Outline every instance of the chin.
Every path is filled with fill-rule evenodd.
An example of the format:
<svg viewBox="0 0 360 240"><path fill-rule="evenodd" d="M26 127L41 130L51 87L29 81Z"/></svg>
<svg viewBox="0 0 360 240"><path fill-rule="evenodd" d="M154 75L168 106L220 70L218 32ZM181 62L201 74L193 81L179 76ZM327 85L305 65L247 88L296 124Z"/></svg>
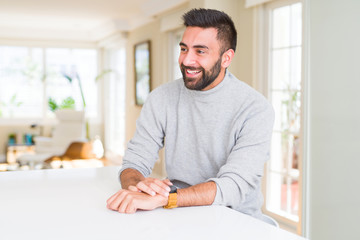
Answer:
<svg viewBox="0 0 360 240"><path fill-rule="evenodd" d="M187 78L185 79L184 80L185 86L189 89L194 89L196 87L199 80L200 79L191 79Z"/></svg>

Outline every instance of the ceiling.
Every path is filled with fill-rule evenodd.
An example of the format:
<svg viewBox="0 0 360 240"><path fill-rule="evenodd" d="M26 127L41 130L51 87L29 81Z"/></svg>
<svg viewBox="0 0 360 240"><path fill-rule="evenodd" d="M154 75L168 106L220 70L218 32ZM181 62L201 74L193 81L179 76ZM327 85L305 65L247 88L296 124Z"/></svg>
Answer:
<svg viewBox="0 0 360 240"><path fill-rule="evenodd" d="M0 38L5 39L27 39L50 40L63 40L98 41L116 32L124 32L129 31L150 21L158 14L187 2L187 0L60 0L0 0Z"/></svg>

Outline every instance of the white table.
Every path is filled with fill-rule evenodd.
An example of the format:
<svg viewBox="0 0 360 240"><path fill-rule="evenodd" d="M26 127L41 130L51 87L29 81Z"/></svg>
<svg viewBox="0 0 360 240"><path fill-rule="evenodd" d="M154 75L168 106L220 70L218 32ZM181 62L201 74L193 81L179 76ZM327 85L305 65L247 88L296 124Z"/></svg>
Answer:
<svg viewBox="0 0 360 240"><path fill-rule="evenodd" d="M88 240L135 239L228 239L255 240L260 239L273 240L299 240L303 238L272 226L228 208L219 206L180 208L168 210L160 208L153 211L142 211L129 215L111 211L106 208L106 200L119 189L120 185L117 178L118 167L106 167L90 169L66 169L19 172L0 172L0 240L27 239L84 239Z"/></svg>

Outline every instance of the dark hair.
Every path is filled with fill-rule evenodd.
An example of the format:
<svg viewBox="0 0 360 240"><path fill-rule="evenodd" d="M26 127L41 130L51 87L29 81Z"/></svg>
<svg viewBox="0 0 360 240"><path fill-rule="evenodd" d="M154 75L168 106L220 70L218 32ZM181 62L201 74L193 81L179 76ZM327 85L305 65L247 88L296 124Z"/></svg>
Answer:
<svg viewBox="0 0 360 240"><path fill-rule="evenodd" d="M183 15L184 25L187 27L213 28L217 29L217 39L222 43L221 54L230 49L236 50L237 38L237 33L233 22L231 18L224 12L212 9L207 9L201 8L199 9L193 9Z"/></svg>

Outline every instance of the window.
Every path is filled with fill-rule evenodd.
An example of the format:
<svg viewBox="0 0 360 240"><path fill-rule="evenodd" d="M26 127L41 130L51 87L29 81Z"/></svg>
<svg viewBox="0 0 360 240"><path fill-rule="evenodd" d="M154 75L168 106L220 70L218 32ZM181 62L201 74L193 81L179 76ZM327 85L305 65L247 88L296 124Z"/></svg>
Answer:
<svg viewBox="0 0 360 240"><path fill-rule="evenodd" d="M169 36L170 42L170 54L169 59L171 60L170 71L170 81L182 78L182 74L179 66L178 61L180 53L180 49L179 44L181 42L184 31L184 29L180 29L172 32L170 32L170 38Z"/></svg>
<svg viewBox="0 0 360 240"><path fill-rule="evenodd" d="M51 115L48 105L48 99L51 98L59 105L65 99L71 96L75 101L75 109L83 109L83 103L78 79L80 79L86 103L86 111L87 117L93 118L97 117L98 95L97 84L95 80L97 73L97 50L93 49L44 48L19 47L15 46L0 46L0 118L41 118ZM65 74L70 76L74 79L71 83L63 76Z"/></svg>
<svg viewBox="0 0 360 240"><path fill-rule="evenodd" d="M272 138L271 157L267 165L266 176L265 211L271 215L280 217L277 219L286 219L296 225L299 221L299 214L300 208L299 204L300 192L300 186L301 162L299 149L302 143L301 130L301 113L302 104L301 100L302 92L302 18L302 1L287 0L289 1L278 1L265 5L265 11L264 26L268 35L264 37L265 47L264 57L265 61L264 65L265 72L264 77L267 95L273 106L275 111L275 118L274 129Z"/></svg>
<svg viewBox="0 0 360 240"><path fill-rule="evenodd" d="M114 71L104 79L104 86L106 93L104 97L104 107L103 111L104 115L105 145L106 149L106 155L113 163L118 162L119 156L124 156L125 146L125 107L126 98L125 100L126 76L126 55L125 48L120 48L118 49L110 49L105 51L105 58L104 64L107 69L111 69Z"/></svg>
<svg viewBox="0 0 360 240"><path fill-rule="evenodd" d="M17 117L21 118L28 117L37 117L41 116L43 101L42 95L43 91L43 85L42 81L43 67L42 63L43 59L42 49L37 48L15 47L0 46L0 117L6 118Z"/></svg>

